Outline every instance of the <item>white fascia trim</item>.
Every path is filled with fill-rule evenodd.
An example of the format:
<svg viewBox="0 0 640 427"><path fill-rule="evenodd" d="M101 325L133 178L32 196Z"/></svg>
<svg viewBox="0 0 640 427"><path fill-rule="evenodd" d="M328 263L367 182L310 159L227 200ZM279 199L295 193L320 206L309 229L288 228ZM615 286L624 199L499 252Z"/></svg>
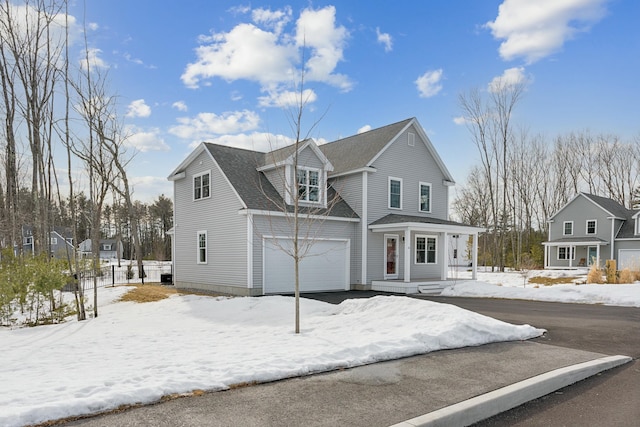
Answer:
<svg viewBox="0 0 640 427"><path fill-rule="evenodd" d="M615 241L640 241L640 237L635 237L633 238L616 238Z"/></svg>
<svg viewBox="0 0 640 427"><path fill-rule="evenodd" d="M276 211L272 211L252 209L242 209L238 211L238 214L243 215L258 215L263 216L286 217L293 216L293 214L289 212ZM347 222L360 222L360 218L350 218L330 216L320 215L307 215L302 213L297 216L304 218L323 220L327 220Z"/></svg>
<svg viewBox="0 0 640 427"><path fill-rule="evenodd" d="M182 171L182 172L177 173L168 177L168 180L171 181L176 181L182 179L184 179L186 176L186 172Z"/></svg>
<svg viewBox="0 0 640 427"><path fill-rule="evenodd" d="M390 231L395 230L401 230L409 228L415 231L417 230L425 232L432 231L447 231L462 234L473 234L487 231L485 230L487 229L473 226L439 224L418 223L407 222L407 223L384 224L378 225L370 225L368 228L374 232Z"/></svg>
<svg viewBox="0 0 640 427"><path fill-rule="evenodd" d="M378 170L372 167L364 167L362 168L356 169L330 175L329 178L333 178L345 176L364 172L372 172L372 173L377 171Z"/></svg>
<svg viewBox="0 0 640 427"><path fill-rule="evenodd" d="M579 242L543 242L542 244L545 246L555 247L562 246L560 247L577 246L604 246L609 244L609 242L595 241L584 241Z"/></svg>

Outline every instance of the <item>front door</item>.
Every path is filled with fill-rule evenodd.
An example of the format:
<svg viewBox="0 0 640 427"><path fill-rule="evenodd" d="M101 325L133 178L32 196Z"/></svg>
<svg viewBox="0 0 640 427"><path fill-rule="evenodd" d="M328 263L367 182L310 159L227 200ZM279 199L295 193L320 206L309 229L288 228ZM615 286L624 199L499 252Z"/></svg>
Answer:
<svg viewBox="0 0 640 427"><path fill-rule="evenodd" d="M398 235L385 235L385 270L384 279L398 279Z"/></svg>
<svg viewBox="0 0 640 427"><path fill-rule="evenodd" d="M589 246L587 250L587 266L591 266L592 264L596 262L597 256L597 247L593 246Z"/></svg>

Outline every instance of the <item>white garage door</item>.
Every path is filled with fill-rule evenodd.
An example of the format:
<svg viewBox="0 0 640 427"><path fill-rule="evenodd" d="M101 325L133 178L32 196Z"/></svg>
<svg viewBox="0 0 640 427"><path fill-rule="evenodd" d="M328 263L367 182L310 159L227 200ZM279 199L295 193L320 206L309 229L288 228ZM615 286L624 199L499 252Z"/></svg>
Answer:
<svg viewBox="0 0 640 427"><path fill-rule="evenodd" d="M312 244L307 255L300 261L300 292L343 290L349 290L349 245L347 240L316 240ZM282 248L291 248L292 239L278 239L264 238L264 249L263 262L264 270L263 287L264 293L293 293L295 288L293 258L283 251Z"/></svg>
<svg viewBox="0 0 640 427"><path fill-rule="evenodd" d="M620 249L618 255L618 264L617 269L620 270L627 268L633 271L640 270L640 250L632 249Z"/></svg>

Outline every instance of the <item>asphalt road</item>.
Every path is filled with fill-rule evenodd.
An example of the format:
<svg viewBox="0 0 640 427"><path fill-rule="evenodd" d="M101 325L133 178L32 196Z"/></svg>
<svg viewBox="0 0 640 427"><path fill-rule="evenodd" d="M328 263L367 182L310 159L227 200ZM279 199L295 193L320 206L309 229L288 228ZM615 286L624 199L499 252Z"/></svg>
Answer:
<svg viewBox="0 0 640 427"><path fill-rule="evenodd" d="M508 426L640 426L640 317L640 308L610 307L599 305L570 304L467 298L429 297L420 296L425 299L451 304L512 323L528 323L548 330L547 334L535 340L541 343L613 355L625 355L634 358L632 362L588 379L476 424L477 427Z"/></svg>

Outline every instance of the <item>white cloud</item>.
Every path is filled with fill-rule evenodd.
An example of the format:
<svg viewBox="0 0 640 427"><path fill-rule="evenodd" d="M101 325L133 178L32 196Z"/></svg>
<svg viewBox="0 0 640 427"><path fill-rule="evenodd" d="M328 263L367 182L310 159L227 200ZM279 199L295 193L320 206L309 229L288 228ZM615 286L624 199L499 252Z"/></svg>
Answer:
<svg viewBox="0 0 640 427"><path fill-rule="evenodd" d="M89 30L95 31L99 29L99 24L94 22L92 22L88 24L87 27Z"/></svg>
<svg viewBox="0 0 640 427"><path fill-rule="evenodd" d="M434 96L441 91L442 87L441 82L440 84L443 74L443 70L441 69L428 71L416 79L415 83L418 89L420 97L425 98Z"/></svg>
<svg viewBox="0 0 640 427"><path fill-rule="evenodd" d="M351 90L352 84L346 75L332 73L343 58L343 49L349 34L345 27L341 26L336 27L335 16L336 10L334 6L328 6L319 10L307 9L303 10L297 22L296 39L299 48L311 48L312 54L306 63L306 80L324 82L337 87L344 91Z"/></svg>
<svg viewBox="0 0 640 427"><path fill-rule="evenodd" d="M80 61L80 65L82 69L86 70L87 68L92 69L98 69L96 68L105 69L110 66L100 56L103 50L96 48L90 48L85 52L83 52L82 57Z"/></svg>
<svg viewBox="0 0 640 427"><path fill-rule="evenodd" d="M300 93L293 91L274 91L276 92L271 92L266 96L258 97L259 105L265 107L272 107L289 108L298 106L300 102ZM303 103L308 106L317 100L317 95L312 89L304 89L302 95Z"/></svg>
<svg viewBox="0 0 640 427"><path fill-rule="evenodd" d="M135 148L136 150L141 152L158 151L169 151L170 147L165 142L161 135L161 131L157 128L153 128L146 130L130 125L125 127L125 132L128 136L125 142L126 146Z"/></svg>
<svg viewBox="0 0 640 427"><path fill-rule="evenodd" d="M185 112L188 111L188 108L185 102L181 100L179 101L177 101L172 104L172 107L178 110L179 111Z"/></svg>
<svg viewBox="0 0 640 427"><path fill-rule="evenodd" d="M392 37L387 33L381 33L379 28L376 28L377 40L380 43L384 45L385 51L386 52L390 52L392 49Z"/></svg>
<svg viewBox="0 0 640 427"><path fill-rule="evenodd" d="M264 91L272 91L285 85L290 85L298 79L300 60L304 48L310 55L305 64L305 80L326 83L344 90L349 90L352 84L346 76L334 72L339 62L343 60L343 49L349 32L342 26L335 26L335 7L329 6L318 10L306 9L302 11L297 21L293 33L284 31L286 26L292 18L290 8L274 11L262 9L257 9L252 12L253 23L240 23L228 32L213 33L199 38L201 44L195 49L196 61L187 65L181 77L186 86L192 88L210 84L210 80L217 77L230 82L243 79L258 82Z"/></svg>
<svg viewBox="0 0 640 427"><path fill-rule="evenodd" d="M464 125L468 123L468 120L463 116L457 116L459 117L454 117L453 120L454 124L459 125Z"/></svg>
<svg viewBox="0 0 640 427"><path fill-rule="evenodd" d="M129 180L132 185L132 192L135 199L146 203L150 203L157 199L162 194L168 197L172 197L173 193L173 183L167 180L165 176L160 177L158 176L130 176Z"/></svg>
<svg viewBox="0 0 640 427"><path fill-rule="evenodd" d="M144 99L138 99L140 100L135 100L130 103L127 110L126 117L132 117L130 118L139 117L149 117L151 114L151 108L145 103Z"/></svg>
<svg viewBox="0 0 640 427"><path fill-rule="evenodd" d="M526 77L524 71L525 71L524 67L514 67L505 70L502 75L494 78L488 85L488 92L498 92L502 88L507 88L512 87L518 85L525 85L530 82L530 79Z"/></svg>
<svg viewBox="0 0 640 427"><path fill-rule="evenodd" d="M262 152L266 152L284 147L291 144L296 141L291 137L262 132L253 132L251 133L243 133L222 135L208 138L206 142L210 142L223 145ZM196 147L199 142L193 142L192 147Z"/></svg>
<svg viewBox="0 0 640 427"><path fill-rule="evenodd" d="M270 9L265 9L259 8L252 11L252 18L255 23L263 25L274 30L277 35L281 34L285 25L291 20L292 10L290 6L287 6L282 10L271 11Z"/></svg>
<svg viewBox="0 0 640 427"><path fill-rule="evenodd" d="M605 4L608 0L506 0L500 5L497 18L487 23L486 27L490 28L495 39L503 40L498 51L504 60L511 60L522 56L528 63L532 63L560 50L565 42L573 38L576 33L589 30L591 26L603 18L606 13Z"/></svg>
<svg viewBox="0 0 640 427"><path fill-rule="evenodd" d="M372 129L371 125L367 125L369 124L363 126L357 130L357 134L360 134L371 130Z"/></svg>
<svg viewBox="0 0 640 427"><path fill-rule="evenodd" d="M245 110L241 111L226 112L221 115L213 113L200 113L194 117L183 117L177 119L178 125L174 126L169 129L170 133L183 139L200 142L205 140L209 141L221 135L241 133L257 129L260 121L259 117L255 112Z"/></svg>

